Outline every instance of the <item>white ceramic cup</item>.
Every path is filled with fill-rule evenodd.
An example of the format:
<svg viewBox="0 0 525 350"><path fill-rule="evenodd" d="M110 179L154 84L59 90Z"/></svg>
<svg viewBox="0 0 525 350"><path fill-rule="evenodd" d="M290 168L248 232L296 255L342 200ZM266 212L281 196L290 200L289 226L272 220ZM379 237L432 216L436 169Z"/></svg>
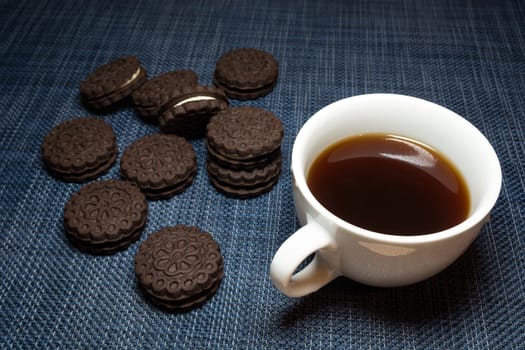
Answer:
<svg viewBox="0 0 525 350"><path fill-rule="evenodd" d="M270 276L275 286L286 295L296 297L312 293L339 276L344 276L361 283L373 286L390 287L412 284L435 275L451 264L469 247L486 221L499 195L502 177L501 169L496 153L488 141L479 130L461 116L439 105L417 98L393 94L368 94L343 99L326 106L311 117L299 131L293 146L291 165L294 199L297 216L302 227L285 241L277 251L270 266ZM439 232L421 235L408 236L383 234L358 227L337 217L321 205L308 188L306 179L309 168L320 152L339 140L355 135L367 133L386 133L408 137L422 142L436 149L450 160L463 175L470 193L470 213L464 221L453 227ZM300 271L296 271L302 262L315 252L310 263Z"/></svg>

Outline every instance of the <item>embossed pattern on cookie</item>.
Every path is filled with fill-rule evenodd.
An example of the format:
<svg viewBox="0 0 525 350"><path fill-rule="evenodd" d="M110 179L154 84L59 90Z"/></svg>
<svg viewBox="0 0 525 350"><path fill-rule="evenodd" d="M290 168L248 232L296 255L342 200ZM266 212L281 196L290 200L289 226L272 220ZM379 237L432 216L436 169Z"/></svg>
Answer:
<svg viewBox="0 0 525 350"><path fill-rule="evenodd" d="M255 107L244 106L240 107L230 108L220 112L211 119L207 128L207 141L209 146L219 153L229 158L243 160L247 160L259 157L270 153L280 147L284 132L281 120L271 112L267 110Z"/></svg>
<svg viewBox="0 0 525 350"><path fill-rule="evenodd" d="M120 168L123 177L128 180L136 183L146 195L149 199L154 199L169 198L185 190L192 182L197 170L197 162L195 153L191 144L183 138L179 136L171 134L152 134L143 137L133 143L125 150L121 160Z"/></svg>
<svg viewBox="0 0 525 350"><path fill-rule="evenodd" d="M64 224L66 235L74 245L81 250L96 254L108 254L123 249L136 240L143 230L147 220L148 208L146 198L136 186L131 182L116 180L106 180L87 184L71 196L64 208Z"/></svg>
<svg viewBox="0 0 525 350"><path fill-rule="evenodd" d="M111 126L98 117L81 117L66 121L56 126L46 135L41 146L42 158L49 173L64 181L81 182L95 178L108 170L114 162L118 152L115 135Z"/></svg>
<svg viewBox="0 0 525 350"><path fill-rule="evenodd" d="M210 234L194 226L178 225L172 227L166 227L150 235L147 240L142 243L135 257L135 271L139 285L147 297L155 304L171 311L184 311L201 305L215 293L224 274L223 269L223 260L219 246Z"/></svg>
<svg viewBox="0 0 525 350"><path fill-rule="evenodd" d="M247 100L256 99L269 93L273 90L278 78L278 64L274 57L269 53L255 48L240 48L224 53L218 60L214 72L213 80L215 85L224 90L229 97L242 100Z"/></svg>

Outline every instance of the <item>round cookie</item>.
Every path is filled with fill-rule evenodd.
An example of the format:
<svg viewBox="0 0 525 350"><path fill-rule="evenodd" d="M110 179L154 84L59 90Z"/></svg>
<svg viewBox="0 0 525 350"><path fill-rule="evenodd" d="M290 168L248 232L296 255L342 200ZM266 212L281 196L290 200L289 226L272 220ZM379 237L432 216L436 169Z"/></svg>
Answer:
<svg viewBox="0 0 525 350"><path fill-rule="evenodd" d="M118 151L115 135L111 126L98 117L81 117L66 121L54 127L45 137L41 146L42 159L49 173L61 180L73 182L82 182L93 179L107 171L115 161Z"/></svg>
<svg viewBox="0 0 525 350"><path fill-rule="evenodd" d="M145 226L147 220L148 208L145 196L133 183L117 180L107 180L90 183L84 186L71 196L64 209L64 225L66 236L78 249L94 254L109 254L124 249L139 238Z"/></svg>
<svg viewBox="0 0 525 350"><path fill-rule="evenodd" d="M96 109L100 109L108 107L117 102L127 97L147 80L147 71L141 66L137 57L133 56L125 56L109 62L101 66L88 75L80 84L80 92L82 100L90 107Z"/></svg>
<svg viewBox="0 0 525 350"><path fill-rule="evenodd" d="M273 152L280 147L284 132L281 120L271 112L267 110L255 107L244 106L242 107L229 108L218 113L209 121L207 128L207 139L208 147L212 148L216 153L231 159L245 161L262 157Z"/></svg>
<svg viewBox="0 0 525 350"><path fill-rule="evenodd" d="M229 97L242 100L250 100L259 98L271 92L276 84L278 76L278 64L274 57L269 53L264 51L252 48L240 48L228 52L222 55L218 60L215 67L213 79L215 85L224 90Z"/></svg>
<svg viewBox="0 0 525 350"><path fill-rule="evenodd" d="M132 93L132 97L136 111L140 115L148 120L154 121L158 115L158 110L161 106L163 101L167 100L174 90L178 90L187 86L195 86L198 82L198 76L193 70L178 70L161 74L147 81Z"/></svg>
<svg viewBox="0 0 525 350"><path fill-rule="evenodd" d="M187 86L177 90L173 90L170 98L165 100L162 107L159 109L160 113L159 122L162 131L168 133L174 133L184 137L191 138L201 137L205 135L207 124L212 116L228 107L229 103L227 97L222 90L212 86L206 86L196 85L194 86Z"/></svg>
<svg viewBox="0 0 525 350"><path fill-rule="evenodd" d="M166 227L150 235L140 246L135 258L135 271L140 288L150 301L156 305L170 311L187 311L203 304L214 295L223 277L223 260L219 246L210 234L194 226L177 225L173 227Z"/></svg>
<svg viewBox="0 0 525 350"><path fill-rule="evenodd" d="M272 112L259 108L246 106L242 107L230 108L220 112L211 119L208 125L206 144L208 150L207 169L211 184L219 191L229 196L241 198L251 198L269 191L277 183L280 173L282 159L280 149L283 136L283 129L281 121Z"/></svg>
<svg viewBox="0 0 525 350"><path fill-rule="evenodd" d="M125 150L121 159L120 168L123 178L136 183L149 199L166 199L184 191L192 182L197 170L197 162L195 153L191 144L183 138L179 136L171 134L157 134L159 133L145 136L134 142Z"/></svg>

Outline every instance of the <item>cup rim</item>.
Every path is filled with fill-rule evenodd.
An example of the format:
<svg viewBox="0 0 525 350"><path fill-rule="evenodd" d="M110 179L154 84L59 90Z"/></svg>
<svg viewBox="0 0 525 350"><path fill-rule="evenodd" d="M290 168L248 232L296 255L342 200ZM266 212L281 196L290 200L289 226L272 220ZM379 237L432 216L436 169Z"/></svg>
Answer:
<svg viewBox="0 0 525 350"><path fill-rule="evenodd" d="M406 95L389 93L372 93L352 96L337 100L325 106L313 114L303 125L297 134L293 144L291 162L291 170L294 183L305 199L316 211L340 227L364 238L385 243L410 245L411 244L427 243L444 240L468 231L473 227L486 220L497 200L501 191L502 176L501 165L494 149L486 137L471 123L460 115L441 105L416 97ZM304 157L297 154L297 144L301 141L310 125L317 119L322 117L326 110L336 104L347 103L351 100L356 100L366 98L385 98L383 97L404 99L407 101L414 100L436 106L459 118L481 137L480 141L484 142L490 151L486 158L493 163L495 171L494 178L495 185L484 195L484 199L475 211L460 223L447 229L435 232L416 235L399 235L376 232L350 223L338 217L322 205L311 192L306 181L306 171L294 171L294 169L303 167Z"/></svg>

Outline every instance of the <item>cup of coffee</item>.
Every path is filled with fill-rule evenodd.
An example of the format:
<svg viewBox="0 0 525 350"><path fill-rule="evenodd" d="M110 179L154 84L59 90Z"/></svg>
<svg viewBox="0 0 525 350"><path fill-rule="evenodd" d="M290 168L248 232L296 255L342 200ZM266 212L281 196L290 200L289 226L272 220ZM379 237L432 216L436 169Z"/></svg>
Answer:
<svg viewBox="0 0 525 350"><path fill-rule="evenodd" d="M343 99L326 106L311 117L300 130L295 140L292 152L291 167L295 209L301 228L290 236L276 252L270 267L270 276L275 286L286 295L296 297L312 293L339 276L344 276L361 283L373 286L392 287L416 283L437 274L457 259L469 246L487 221L499 195L502 178L501 167L493 147L478 129L459 115L441 106L418 98L393 94L368 94ZM312 255L314 256L305 267L298 269Z"/></svg>

